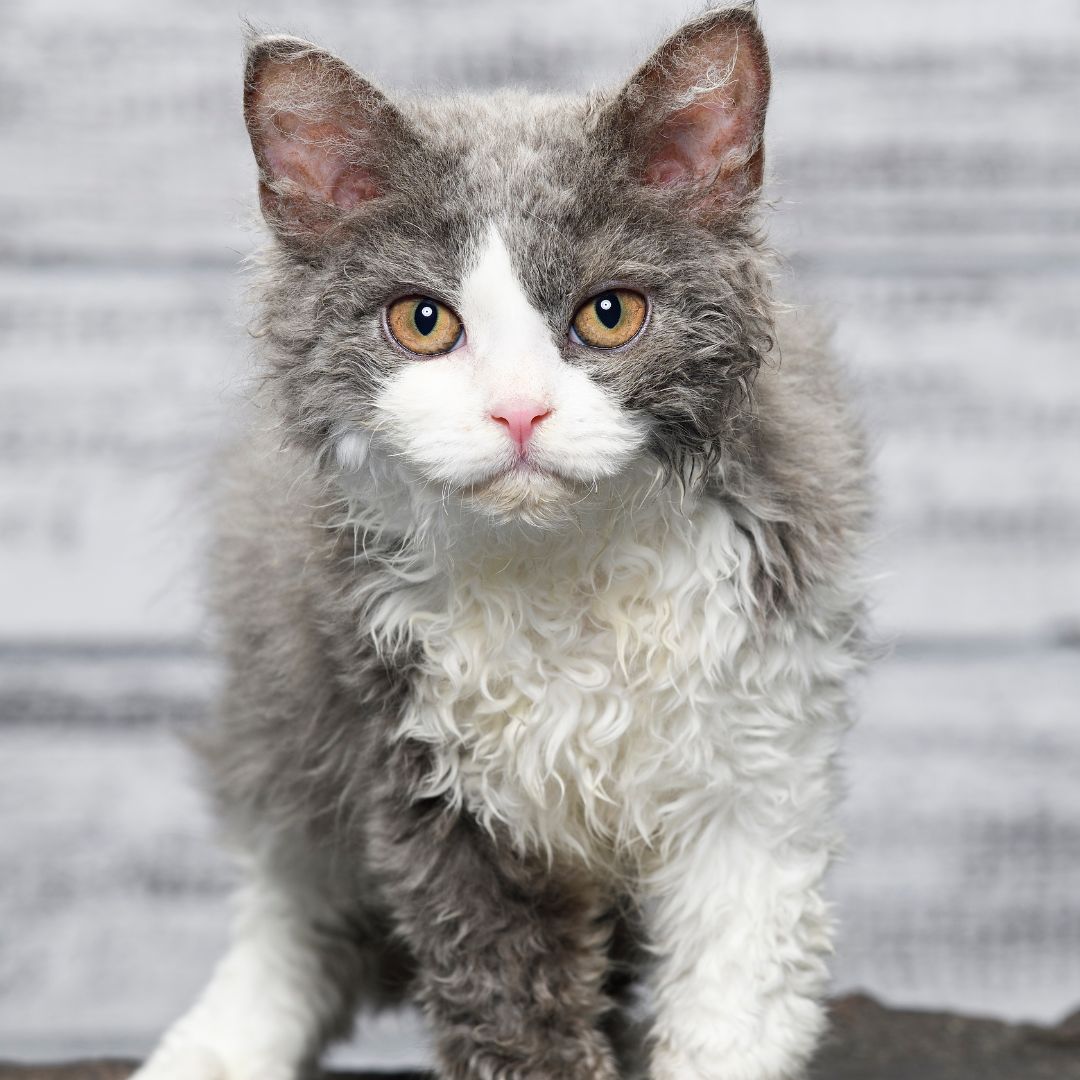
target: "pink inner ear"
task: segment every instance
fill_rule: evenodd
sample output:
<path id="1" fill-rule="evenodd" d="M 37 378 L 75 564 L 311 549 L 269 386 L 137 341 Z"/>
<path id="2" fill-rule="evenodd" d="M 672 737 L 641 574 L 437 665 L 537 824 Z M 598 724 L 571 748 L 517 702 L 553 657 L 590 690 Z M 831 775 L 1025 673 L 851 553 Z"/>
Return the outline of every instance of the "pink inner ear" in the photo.
<path id="1" fill-rule="evenodd" d="M 754 136 L 751 118 L 741 113 L 736 102 L 716 100 L 716 96 L 709 96 L 699 104 L 692 105 L 678 112 L 666 120 L 656 133 L 654 147 L 649 155 L 644 174 L 645 183 L 659 187 L 702 182 L 708 184 L 746 162 L 748 148 Z"/>
<path id="2" fill-rule="evenodd" d="M 263 147 L 266 167 L 275 179 L 286 179 L 298 185 L 308 197 L 349 210 L 381 194 L 375 179 L 369 172 L 348 159 L 346 146 L 347 134 L 340 126 L 331 122 L 308 122 L 295 113 L 279 112 L 265 126 L 266 135 Z"/>
<path id="3" fill-rule="evenodd" d="M 692 168 L 678 146 L 669 142 L 652 155 L 644 171 L 644 180 L 646 184 L 656 187 L 671 187 L 690 182 L 693 174 Z"/>

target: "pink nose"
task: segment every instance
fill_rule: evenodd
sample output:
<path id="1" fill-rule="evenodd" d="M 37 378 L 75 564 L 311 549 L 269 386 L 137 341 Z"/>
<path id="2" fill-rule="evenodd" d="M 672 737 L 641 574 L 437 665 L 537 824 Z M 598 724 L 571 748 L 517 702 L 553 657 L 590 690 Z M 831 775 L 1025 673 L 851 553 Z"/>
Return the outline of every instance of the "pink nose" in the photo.
<path id="1" fill-rule="evenodd" d="M 528 401 L 514 401 L 493 406 L 490 413 L 492 420 L 504 425 L 520 449 L 523 451 L 537 424 L 549 415 L 551 410 L 539 403 Z"/>

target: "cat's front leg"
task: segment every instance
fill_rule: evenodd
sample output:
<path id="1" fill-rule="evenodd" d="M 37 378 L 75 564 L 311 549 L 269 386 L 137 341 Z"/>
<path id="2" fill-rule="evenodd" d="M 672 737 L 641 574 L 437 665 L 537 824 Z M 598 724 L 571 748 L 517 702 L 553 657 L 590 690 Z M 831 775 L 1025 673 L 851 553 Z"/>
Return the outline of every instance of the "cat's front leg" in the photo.
<path id="1" fill-rule="evenodd" d="M 652 1080 L 790 1080 L 801 1076 L 824 1026 L 823 997 L 831 930 L 827 910 L 818 889 L 829 858 L 830 839 L 822 808 L 800 802 L 797 791 L 771 788 L 760 797 L 775 801 L 756 819 L 748 799 L 730 813 L 706 819 L 682 837 L 671 858 L 654 870 L 647 883 L 650 939 L 660 958 L 654 973 L 656 1010 L 652 1060 Z M 788 799 L 787 810 L 776 813 Z"/>
<path id="2" fill-rule="evenodd" d="M 564 873 L 516 854 L 510 844 L 497 842 L 465 812 L 448 809 L 439 799 L 413 803 L 399 794 L 383 802 L 376 823 L 377 839 L 373 846 L 398 925 L 417 962 L 416 994 L 433 1028 L 440 1075 L 445 1080 L 616 1080 L 613 1050 L 599 1027 L 610 1003 L 603 991 L 610 931 L 600 897 L 581 871 Z"/>
<path id="3" fill-rule="evenodd" d="M 230 947 L 194 1005 L 170 1029 L 132 1080 L 296 1080 L 307 1073 L 327 1037 L 347 1022 L 357 993 L 372 993 L 381 967 L 377 950 L 357 939 L 353 925 L 302 880 L 286 880 L 279 874 L 260 867 L 251 869 L 247 885 L 241 893 Z"/>

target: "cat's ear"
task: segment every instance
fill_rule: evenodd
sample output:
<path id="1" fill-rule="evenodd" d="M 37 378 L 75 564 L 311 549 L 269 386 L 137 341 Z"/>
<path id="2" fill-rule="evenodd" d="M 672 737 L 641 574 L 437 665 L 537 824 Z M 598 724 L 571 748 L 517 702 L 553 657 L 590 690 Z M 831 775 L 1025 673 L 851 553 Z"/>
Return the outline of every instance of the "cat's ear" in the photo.
<path id="1" fill-rule="evenodd" d="M 752 5 L 712 10 L 691 21 L 667 40 L 631 78 L 608 108 L 605 120 L 631 155 L 635 175 L 646 186 L 680 195 L 706 215 L 742 206 L 759 192 L 764 172 L 763 132 L 770 87 L 768 52 Z"/>
<path id="2" fill-rule="evenodd" d="M 244 86 L 244 116 L 259 170 L 260 203 L 267 222 L 283 237 L 301 240 L 320 237 L 346 216 L 385 194 L 388 156 L 391 146 L 402 139 L 406 122 L 383 95 L 338 58 L 302 40 L 283 36 L 260 36 L 249 41 Z"/>

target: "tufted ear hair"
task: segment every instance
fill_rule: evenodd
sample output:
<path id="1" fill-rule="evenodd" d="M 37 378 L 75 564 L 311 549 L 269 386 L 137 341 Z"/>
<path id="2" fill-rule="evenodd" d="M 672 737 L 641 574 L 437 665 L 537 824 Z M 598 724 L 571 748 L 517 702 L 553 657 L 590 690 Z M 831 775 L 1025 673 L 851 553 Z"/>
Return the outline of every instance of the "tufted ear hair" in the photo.
<path id="1" fill-rule="evenodd" d="M 282 239 L 302 240 L 320 237 L 344 218 L 387 193 L 388 159 L 407 131 L 404 118 L 381 93 L 338 58 L 301 39 L 278 35 L 253 37 L 248 46 L 244 86 L 244 116 L 259 171 L 260 204 L 266 220 Z"/>
<path id="2" fill-rule="evenodd" d="M 759 193 L 764 171 L 763 131 L 770 87 L 768 52 L 752 5 L 712 9 L 679 29 L 635 73 L 608 108 L 605 120 L 631 155 L 634 172 L 645 186 L 681 196 L 705 216 L 744 205 Z"/>

